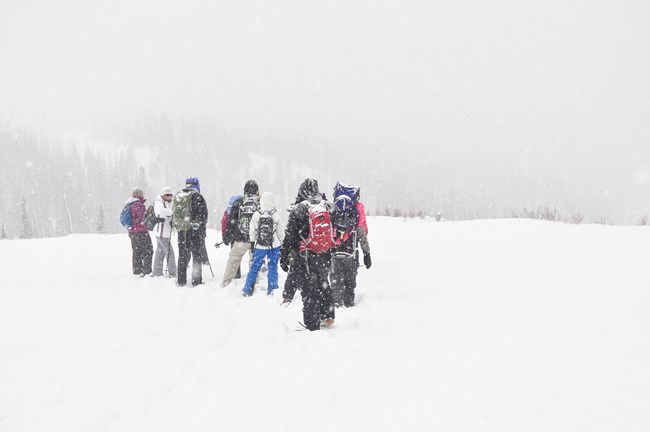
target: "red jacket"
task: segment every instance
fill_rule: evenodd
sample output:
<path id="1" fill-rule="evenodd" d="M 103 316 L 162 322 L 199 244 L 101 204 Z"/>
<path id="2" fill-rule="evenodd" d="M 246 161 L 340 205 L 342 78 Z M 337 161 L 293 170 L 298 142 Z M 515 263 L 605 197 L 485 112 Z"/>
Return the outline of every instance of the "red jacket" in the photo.
<path id="1" fill-rule="evenodd" d="M 226 232 L 228 220 L 228 214 L 227 210 L 225 210 L 221 220 L 221 227 L 222 237 L 224 237 Z"/>
<path id="2" fill-rule="evenodd" d="M 143 198 L 137 198 L 131 206 L 131 210 L 132 226 L 128 228 L 130 233 L 144 232 L 148 232 L 148 230 L 144 224 L 144 219 L 146 211 L 145 202 L 146 200 Z"/>
<path id="3" fill-rule="evenodd" d="M 363 204 L 359 201 L 357 201 L 356 206 L 357 211 L 358 215 L 358 226 L 364 228 L 366 232 L 366 236 L 368 233 L 368 226 L 366 217 L 365 212 L 365 208 Z"/>

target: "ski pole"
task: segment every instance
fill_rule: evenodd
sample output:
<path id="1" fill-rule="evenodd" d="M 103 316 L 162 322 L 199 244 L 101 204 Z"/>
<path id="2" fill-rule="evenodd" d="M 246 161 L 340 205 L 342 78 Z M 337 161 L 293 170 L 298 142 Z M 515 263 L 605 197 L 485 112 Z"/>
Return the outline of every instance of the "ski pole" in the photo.
<path id="1" fill-rule="evenodd" d="M 201 250 L 201 252 L 204 258 L 210 269 L 212 276 L 213 278 L 214 276 L 214 274 L 208 257 L 207 250 L 205 244 L 205 240 L 203 240 L 202 252 Z"/>
<path id="2" fill-rule="evenodd" d="M 172 244 L 173 226 L 170 219 L 170 234 L 167 253 L 166 266 L 165 272 L 168 276 L 169 274 L 169 269 L 168 271 L 169 265 L 169 260 L 171 252 Z"/>
<path id="3" fill-rule="evenodd" d="M 210 263 L 209 259 L 206 258 L 207 262 L 211 272 L 213 278 L 214 278 L 214 274 Z"/>

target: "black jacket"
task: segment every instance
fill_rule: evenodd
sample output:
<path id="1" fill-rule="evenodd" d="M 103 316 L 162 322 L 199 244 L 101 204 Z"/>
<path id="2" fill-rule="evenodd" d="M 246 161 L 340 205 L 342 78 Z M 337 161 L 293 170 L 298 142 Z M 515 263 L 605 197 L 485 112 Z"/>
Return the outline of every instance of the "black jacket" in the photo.
<path id="1" fill-rule="evenodd" d="M 199 192 L 192 188 L 185 188 L 181 190 L 184 192 L 193 192 L 191 195 L 191 220 L 193 224 L 196 223 L 200 225 L 198 230 L 197 230 L 202 237 L 206 237 L 206 229 L 208 218 L 208 211 L 207 204 L 203 196 Z"/>

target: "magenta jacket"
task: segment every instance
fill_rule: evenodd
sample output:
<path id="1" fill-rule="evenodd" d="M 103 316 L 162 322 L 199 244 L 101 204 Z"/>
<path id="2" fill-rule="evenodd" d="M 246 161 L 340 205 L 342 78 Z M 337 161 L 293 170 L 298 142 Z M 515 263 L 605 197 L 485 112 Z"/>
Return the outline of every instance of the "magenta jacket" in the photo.
<path id="1" fill-rule="evenodd" d="M 146 200 L 143 198 L 132 198 L 133 202 L 131 208 L 132 226 L 127 230 L 131 233 L 148 232 L 148 230 L 144 224 L 144 219 L 146 211 L 145 202 Z"/>

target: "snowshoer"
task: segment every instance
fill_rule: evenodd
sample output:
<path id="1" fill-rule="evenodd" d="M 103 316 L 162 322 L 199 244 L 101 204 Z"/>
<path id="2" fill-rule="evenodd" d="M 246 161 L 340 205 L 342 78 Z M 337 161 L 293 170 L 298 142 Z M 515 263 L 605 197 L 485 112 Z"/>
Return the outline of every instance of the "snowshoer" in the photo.
<path id="1" fill-rule="evenodd" d="M 152 266 L 153 248 L 151 239 L 147 228 L 144 224 L 144 219 L 146 210 L 145 203 L 146 201 L 142 189 L 135 187 L 132 190 L 132 195 L 125 204 L 125 209 L 128 205 L 128 210 L 130 218 L 130 223 L 128 226 L 128 232 L 131 240 L 132 252 L 132 261 L 133 275 L 144 276 L 152 273 Z"/>
<path id="2" fill-rule="evenodd" d="M 364 207 L 360 200 L 360 188 L 338 183 L 334 189 L 334 209 L 332 219 L 335 246 L 333 250 L 332 267 L 330 276 L 332 293 L 335 306 L 341 306 L 350 307 L 354 306 L 355 298 L 356 279 L 359 265 L 358 248 L 359 243 L 364 255 L 364 265 L 369 269 L 371 265 L 370 250 L 367 234 L 368 230 Z"/>
<path id="3" fill-rule="evenodd" d="M 221 222 L 222 240 L 226 246 L 230 245 L 232 250 L 232 239 L 228 238 L 226 234 L 228 225 L 228 218 L 233 205 L 238 199 L 242 197 L 241 195 L 234 195 L 230 197 L 228 202 L 227 209 L 224 211 Z M 234 279 L 241 279 L 241 265 L 239 265 Z"/>
<path id="4" fill-rule="evenodd" d="M 243 290 L 244 297 L 252 294 L 253 287 L 265 258 L 268 258 L 268 283 L 267 294 L 271 295 L 274 290 L 278 288 L 278 264 L 282 242 L 284 238 L 284 227 L 281 221 L 280 216 L 276 209 L 274 195 L 268 191 L 262 194 L 260 201 L 260 209 L 253 214 L 250 224 L 249 237 L 250 241 L 254 246 L 253 257 L 253 261 L 249 270 Z"/>
<path id="5" fill-rule="evenodd" d="M 163 276 L 163 265 L 166 258 L 169 277 L 176 277 L 176 259 L 171 241 L 172 227 L 172 201 L 173 193 L 170 187 L 164 187 L 161 192 L 154 202 L 154 215 L 158 218 L 158 222 L 154 228 L 153 233 L 157 241 L 157 245 L 154 257 L 153 274 L 154 277 Z"/>
<path id="6" fill-rule="evenodd" d="M 191 258 L 192 266 L 191 283 L 193 287 L 203 283 L 202 278 L 202 264 L 207 260 L 205 246 L 206 228 L 208 217 L 208 211 L 206 201 L 200 193 L 200 184 L 198 178 L 191 177 L 186 180 L 186 187 L 174 196 L 172 205 L 173 219 L 173 225 L 178 234 L 178 245 L 179 251 L 177 275 L 177 285 L 185 286 L 187 282 L 187 269 Z"/>
<path id="7" fill-rule="evenodd" d="M 297 282 L 297 277 L 298 273 L 294 271 L 297 267 L 298 253 L 298 249 L 289 251 L 288 268 L 288 273 L 283 290 L 283 305 L 287 305 L 293 301 L 296 292 L 299 288 Z M 287 210 L 290 214 L 296 205 L 304 201 L 304 197 L 300 197 L 300 190 L 298 195 L 295 200 L 294 203 L 289 206 Z M 320 195 L 324 197 L 324 194 Z"/>
<path id="8" fill-rule="evenodd" d="M 259 188 L 257 183 L 253 180 L 249 180 L 245 183 L 244 190 L 244 195 L 234 202 L 228 216 L 228 222 L 226 232 L 226 239 L 232 246 L 224 274 L 221 286 L 224 287 L 230 284 L 235 277 L 238 269 L 244 256 L 251 251 L 251 246 L 249 238 L 249 228 L 251 219 L 253 215 L 259 208 Z"/>
<path id="9" fill-rule="evenodd" d="M 289 270 L 289 258 L 292 251 L 296 253 L 297 259 L 293 262 L 292 269 L 295 285 L 302 291 L 304 325 L 309 331 L 320 330 L 322 319 L 326 325 L 334 324 L 335 312 L 328 278 L 331 265 L 332 229 L 330 218 L 331 204 L 323 200 L 316 180 L 309 178 L 304 180 L 299 189 L 298 196 L 301 200 L 291 211 L 285 232 L 285 237 L 282 245 L 280 265 L 285 272 Z"/>

